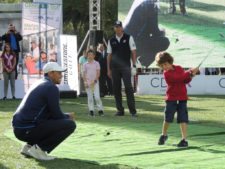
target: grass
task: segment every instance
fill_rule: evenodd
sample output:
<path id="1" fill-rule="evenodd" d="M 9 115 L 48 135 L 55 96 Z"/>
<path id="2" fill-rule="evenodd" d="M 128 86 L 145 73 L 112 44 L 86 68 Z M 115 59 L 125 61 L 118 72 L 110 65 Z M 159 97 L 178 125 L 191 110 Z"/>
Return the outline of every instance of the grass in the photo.
<path id="1" fill-rule="evenodd" d="M 46 162 L 40 162 L 33 159 L 26 158 L 19 154 L 22 143 L 14 138 L 10 124 L 12 115 L 20 101 L 0 101 L 1 106 L 0 117 L 0 136 L 1 140 L 0 149 L 0 169 L 15 169 L 20 168 L 26 169 L 35 168 L 40 169 L 44 168 L 65 169 L 75 168 L 90 169 L 94 168 L 107 169 L 159 168 L 197 168 L 223 168 L 221 161 L 225 159 L 224 155 L 225 151 L 224 139 L 225 131 L 224 133 L 225 113 L 224 102 L 225 96 L 191 96 L 188 104 L 190 117 L 191 121 L 189 127 L 189 141 L 190 147 L 187 149 L 179 149 L 174 146 L 180 139 L 180 132 L 177 124 L 172 124 L 169 133 L 169 140 L 165 146 L 158 146 L 157 141 L 161 131 L 161 126 L 163 118 L 163 113 L 164 105 L 163 96 L 136 96 L 136 102 L 139 118 L 133 118 L 126 112 L 126 116 L 122 117 L 114 117 L 115 110 L 113 97 L 107 97 L 103 98 L 105 110 L 105 116 L 92 118 L 87 115 L 87 111 L 86 98 L 70 99 L 63 99 L 61 102 L 62 110 L 66 112 L 75 111 L 77 126 L 76 132 L 52 152 L 52 155 L 57 156 L 57 160 Z"/>
<path id="2" fill-rule="evenodd" d="M 113 97 L 107 97 L 103 98 L 103 102 L 105 110 L 105 116 L 92 118 L 87 115 L 87 103 L 86 98 L 70 99 L 63 99 L 61 102 L 62 110 L 66 112 L 75 112 L 77 127 L 76 131 L 64 142 L 51 153 L 59 158 L 49 162 L 40 162 L 33 159 L 26 158 L 19 154 L 19 152 L 23 143 L 16 140 L 13 134 L 11 126 L 11 121 L 13 113 L 21 100 L 11 101 L 0 101 L 0 169 L 104 169 L 131 169 L 144 168 L 149 169 L 160 168 L 171 169 L 188 168 L 188 169 L 205 168 L 212 169 L 225 168 L 223 163 L 225 150 L 224 138 L 225 112 L 224 102 L 225 96 L 191 96 L 188 103 L 190 120 L 188 140 L 190 145 L 189 149 L 179 149 L 174 146 L 180 139 L 180 132 L 177 124 L 172 124 L 169 130 L 169 138 L 166 146 L 158 146 L 157 141 L 161 131 L 161 126 L 163 119 L 163 113 L 164 105 L 163 96 L 136 96 L 136 104 L 139 116 L 137 119 L 131 118 L 126 111 L 126 116 L 122 117 L 114 117 L 115 105 Z M 195 66 L 207 53 L 213 47 L 217 48 L 212 52 L 212 56 L 206 61 L 205 66 L 215 66 L 224 67 L 224 40 L 218 36 L 218 32 L 224 32 L 225 28 L 222 24 L 224 21 L 224 15 L 225 1 L 217 0 L 187 0 L 187 6 L 188 16 L 160 14 L 159 21 L 160 27 L 166 28 L 166 33 L 170 40 L 171 44 L 168 50 L 175 56 L 176 63 L 182 63 L 183 67 Z M 129 9 L 133 1 L 131 0 L 121 0 L 119 10 L 119 19 L 123 20 Z M 165 9 L 166 3 L 161 3 L 162 12 Z M 175 43 L 175 38 L 179 38 L 179 43 Z"/>

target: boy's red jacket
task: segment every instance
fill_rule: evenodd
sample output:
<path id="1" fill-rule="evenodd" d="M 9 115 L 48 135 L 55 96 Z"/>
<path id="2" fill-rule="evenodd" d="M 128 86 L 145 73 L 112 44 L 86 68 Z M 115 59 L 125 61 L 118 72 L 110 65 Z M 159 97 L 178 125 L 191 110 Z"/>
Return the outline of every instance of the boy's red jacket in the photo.
<path id="1" fill-rule="evenodd" d="M 173 70 L 164 71 L 164 77 L 167 84 L 166 97 L 165 99 L 169 101 L 182 100 L 186 100 L 188 99 L 186 85 L 188 83 L 192 80 L 191 75 L 191 71 L 184 71 L 184 70 L 181 66 L 175 65 L 173 65 Z"/>

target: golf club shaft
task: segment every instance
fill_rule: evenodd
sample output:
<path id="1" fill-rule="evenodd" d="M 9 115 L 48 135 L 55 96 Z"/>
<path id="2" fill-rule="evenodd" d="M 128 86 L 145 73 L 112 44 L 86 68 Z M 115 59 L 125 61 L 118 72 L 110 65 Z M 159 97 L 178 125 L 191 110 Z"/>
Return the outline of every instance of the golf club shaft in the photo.
<path id="1" fill-rule="evenodd" d="M 214 46 L 203 59 L 199 64 L 197 67 L 199 68 L 203 63 L 210 55 L 214 49 Z"/>

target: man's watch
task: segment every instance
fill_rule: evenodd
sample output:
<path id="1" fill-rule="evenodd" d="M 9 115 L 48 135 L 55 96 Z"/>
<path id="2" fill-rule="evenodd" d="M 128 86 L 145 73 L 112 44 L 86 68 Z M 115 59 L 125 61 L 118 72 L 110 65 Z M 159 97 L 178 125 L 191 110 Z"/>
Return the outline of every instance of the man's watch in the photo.
<path id="1" fill-rule="evenodd" d="M 136 68 L 136 65 L 133 65 L 134 68 Z"/>

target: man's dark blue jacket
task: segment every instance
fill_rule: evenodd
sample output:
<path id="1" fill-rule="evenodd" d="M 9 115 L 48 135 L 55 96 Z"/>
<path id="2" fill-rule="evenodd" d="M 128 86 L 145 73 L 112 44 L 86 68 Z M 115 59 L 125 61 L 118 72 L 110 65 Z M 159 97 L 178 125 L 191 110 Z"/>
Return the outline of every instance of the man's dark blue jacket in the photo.
<path id="1" fill-rule="evenodd" d="M 69 118 L 69 116 L 63 113 L 60 108 L 59 103 L 59 91 L 56 85 L 46 76 L 45 78 L 41 80 L 30 88 L 17 109 L 13 117 L 12 124 L 14 128 L 31 128 L 36 126 L 41 123 L 51 119 L 64 119 Z"/>

